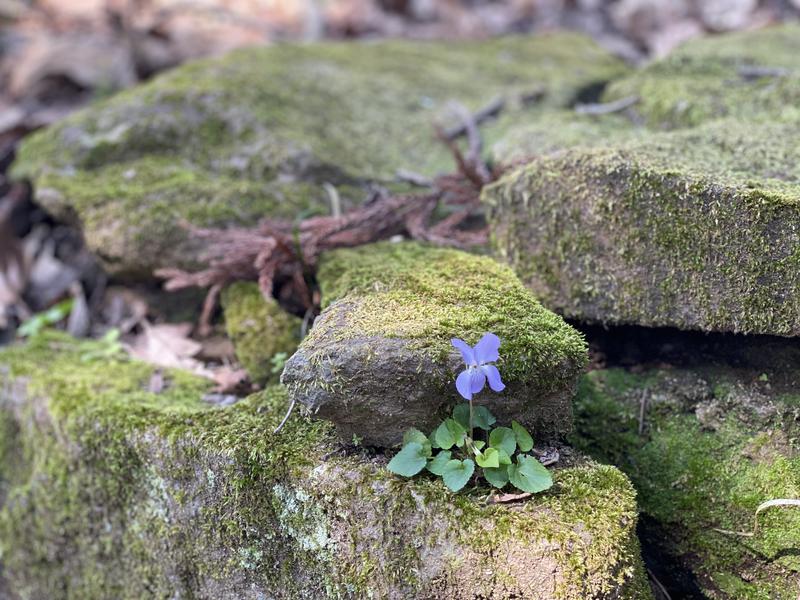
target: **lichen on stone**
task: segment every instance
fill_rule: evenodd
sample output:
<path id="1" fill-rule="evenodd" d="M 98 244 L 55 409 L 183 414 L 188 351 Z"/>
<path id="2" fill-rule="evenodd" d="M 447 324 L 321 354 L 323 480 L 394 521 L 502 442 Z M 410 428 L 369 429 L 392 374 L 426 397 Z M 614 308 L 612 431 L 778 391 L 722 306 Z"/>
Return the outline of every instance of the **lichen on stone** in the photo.
<path id="1" fill-rule="evenodd" d="M 280 372 L 275 372 L 276 366 L 273 360 L 278 354 L 283 354 L 287 357 L 294 353 L 300 341 L 301 333 L 302 319 L 288 313 L 273 299 L 265 299 L 261 293 L 257 284 L 249 282 L 237 282 L 225 289 L 221 298 L 224 314 L 226 331 L 234 346 L 237 359 L 246 370 L 253 381 L 260 383 L 277 382 Z"/>
<path id="2" fill-rule="evenodd" d="M 342 455 L 327 423 L 295 416 L 277 437 L 271 432 L 283 415 L 287 400 L 281 387 L 271 387 L 228 408 L 215 408 L 200 399 L 208 384 L 189 375 L 168 371 L 162 393 L 147 391 L 153 367 L 133 361 L 81 362 L 82 344 L 59 334 L 48 334 L 21 346 L 2 350 L 0 362 L 7 367 L 0 390 L 0 414 L 10 422 L 16 453 L 3 453 L 0 468 L 3 489 L 0 528 L 4 573 L 20 596 L 77 599 L 163 597 L 272 598 L 425 598 L 430 597 L 649 598 L 635 535 L 636 514 L 633 489 L 618 470 L 581 460 L 555 471 L 555 488 L 518 507 L 484 505 L 477 497 L 450 494 L 439 481 L 424 477 L 411 481 L 399 481 L 383 467 L 385 460 L 360 453 Z"/>

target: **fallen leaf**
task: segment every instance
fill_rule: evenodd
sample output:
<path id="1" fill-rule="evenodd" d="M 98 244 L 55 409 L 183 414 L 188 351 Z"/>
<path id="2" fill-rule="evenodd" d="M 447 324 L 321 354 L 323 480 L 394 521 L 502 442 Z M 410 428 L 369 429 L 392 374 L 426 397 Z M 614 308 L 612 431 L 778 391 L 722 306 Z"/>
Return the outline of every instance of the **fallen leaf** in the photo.
<path id="1" fill-rule="evenodd" d="M 489 502 L 493 504 L 502 503 L 507 503 L 521 501 L 530 498 L 534 494 L 528 493 L 521 493 L 517 494 L 503 494 L 495 495 L 491 496 Z"/>
<path id="2" fill-rule="evenodd" d="M 189 337 L 192 327 L 190 323 L 166 324 L 153 325 L 143 320 L 142 325 L 142 332 L 135 337 L 128 347 L 130 356 L 148 363 L 162 367 L 182 369 L 213 380 L 213 374 L 204 364 L 194 358 L 202 349 L 202 345 Z"/>
<path id="3" fill-rule="evenodd" d="M 241 392 L 246 393 L 252 390 L 252 384 L 250 383 L 248 374 L 246 370 L 241 368 L 235 368 L 227 365 L 216 368 L 212 370 L 212 378 L 217 384 L 214 389 L 215 392 L 223 394 Z"/>

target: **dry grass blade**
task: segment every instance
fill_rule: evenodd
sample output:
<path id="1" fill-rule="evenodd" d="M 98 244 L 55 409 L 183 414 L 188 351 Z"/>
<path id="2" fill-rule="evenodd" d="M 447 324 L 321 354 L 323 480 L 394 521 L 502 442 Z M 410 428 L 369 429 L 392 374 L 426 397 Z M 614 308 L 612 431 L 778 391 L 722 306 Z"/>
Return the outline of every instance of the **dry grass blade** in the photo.
<path id="1" fill-rule="evenodd" d="M 769 508 L 776 507 L 796 506 L 800 508 L 800 499 L 774 499 L 761 503 L 756 509 L 754 517 L 754 533 L 757 533 L 758 527 L 758 515 L 763 511 Z"/>
<path id="2" fill-rule="evenodd" d="M 794 506 L 800 507 L 800 499 L 773 499 L 762 503 L 757 507 L 754 516 L 754 523 L 753 532 L 740 532 L 716 528 L 713 530 L 727 535 L 733 535 L 743 537 L 754 537 L 758 532 L 758 518 L 759 514 L 768 508 Z"/>

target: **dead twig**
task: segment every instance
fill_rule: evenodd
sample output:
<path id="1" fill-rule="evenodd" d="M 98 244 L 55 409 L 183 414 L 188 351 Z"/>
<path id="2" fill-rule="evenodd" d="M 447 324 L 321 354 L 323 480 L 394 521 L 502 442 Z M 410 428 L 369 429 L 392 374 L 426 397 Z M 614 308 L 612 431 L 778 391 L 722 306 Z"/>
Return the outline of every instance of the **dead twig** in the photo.
<path id="1" fill-rule="evenodd" d="M 622 111 L 638 103 L 640 99 L 638 96 L 629 96 L 611 102 L 603 103 L 594 103 L 580 104 L 576 105 L 574 110 L 577 114 L 598 116 L 610 114 Z"/>
<path id="2" fill-rule="evenodd" d="M 468 119 L 461 118 L 462 122 L 443 131 L 444 137 L 449 141 L 453 141 L 462 136 L 469 134 L 469 122 L 478 125 L 492 118 L 496 118 L 502 111 L 505 107 L 506 101 L 504 97 L 498 97 L 483 107 L 473 114 L 469 115 Z"/>
<path id="3" fill-rule="evenodd" d="M 652 570 L 648 567 L 645 568 L 650 579 L 655 585 L 663 596 L 663 600 L 671 600 L 671 596 L 667 590 L 664 586 L 658 579 Z"/>

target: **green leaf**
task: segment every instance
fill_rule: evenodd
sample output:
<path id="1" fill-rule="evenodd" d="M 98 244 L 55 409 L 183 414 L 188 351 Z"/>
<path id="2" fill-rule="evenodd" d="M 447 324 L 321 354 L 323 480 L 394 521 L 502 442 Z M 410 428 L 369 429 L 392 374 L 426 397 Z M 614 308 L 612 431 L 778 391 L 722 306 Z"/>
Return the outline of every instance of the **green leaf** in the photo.
<path id="1" fill-rule="evenodd" d="M 454 407 L 452 417 L 457 422 L 463 427 L 468 430 L 469 426 L 469 404 L 461 402 Z"/>
<path id="2" fill-rule="evenodd" d="M 75 301 L 71 298 L 62 301 L 45 311 L 36 314 L 21 324 L 17 330 L 18 337 L 33 337 L 37 335 L 45 328 L 56 324 L 69 316 Z"/>
<path id="3" fill-rule="evenodd" d="M 484 476 L 491 485 L 496 488 L 502 488 L 509 482 L 508 467 L 504 465 L 497 468 L 485 468 L 483 471 Z"/>
<path id="4" fill-rule="evenodd" d="M 523 426 L 514 420 L 512 423 L 512 429 L 515 435 L 516 442 L 518 447 L 521 452 L 528 452 L 532 449 L 534 444 L 531 436 Z"/>
<path id="5" fill-rule="evenodd" d="M 410 428 L 405 433 L 403 439 L 403 446 L 415 441 L 421 445 L 427 457 L 430 457 L 432 453 L 430 440 L 428 438 L 424 433 L 419 430 L 414 428 Z"/>
<path id="6" fill-rule="evenodd" d="M 516 448 L 516 438 L 513 430 L 507 427 L 498 427 L 491 431 L 489 438 L 489 445 L 498 449 L 503 449 L 509 457 L 513 454 Z"/>
<path id="7" fill-rule="evenodd" d="M 466 430 L 457 422 L 453 419 L 448 418 L 434 431 L 434 447 L 445 449 L 449 449 L 455 445 L 459 446 L 462 445 L 466 436 Z"/>
<path id="8" fill-rule="evenodd" d="M 496 422 L 496 418 L 492 414 L 485 406 L 473 406 L 473 426 L 480 429 L 487 430 Z M 460 403 L 453 409 L 453 419 L 455 420 L 467 430 L 469 430 L 469 403 Z"/>
<path id="9" fill-rule="evenodd" d="M 461 460 L 450 460 L 444 467 L 442 476 L 445 484 L 451 491 L 456 492 L 464 487 L 474 472 L 475 465 L 473 461 L 469 459 Z"/>
<path id="10" fill-rule="evenodd" d="M 392 472 L 405 477 L 410 477 L 420 472 L 427 465 L 427 457 L 421 444 L 417 442 L 410 442 L 403 447 L 399 453 L 392 458 L 388 465 L 388 469 Z"/>
<path id="11" fill-rule="evenodd" d="M 441 476 L 443 475 L 444 468 L 451 459 L 451 453 L 448 449 L 440 452 L 431 460 L 427 464 L 427 470 L 436 475 Z"/>
<path id="12" fill-rule="evenodd" d="M 478 465 L 484 468 L 495 468 L 499 467 L 499 454 L 497 449 L 490 447 L 485 450 L 485 452 L 476 456 L 476 461 Z"/>
<path id="13" fill-rule="evenodd" d="M 527 455 L 519 455 L 517 458 L 517 464 L 508 466 L 508 472 L 511 483 L 517 488 L 525 492 L 534 493 L 543 491 L 551 487 L 553 482 L 550 472 L 542 465 L 538 459 Z"/>
<path id="14" fill-rule="evenodd" d="M 473 446 L 479 450 L 482 450 L 486 445 L 485 441 L 479 440 L 474 440 L 473 442 Z"/>
<path id="15" fill-rule="evenodd" d="M 499 460 L 499 465 L 511 465 L 512 461 L 508 453 L 502 448 L 498 448 Z"/>

